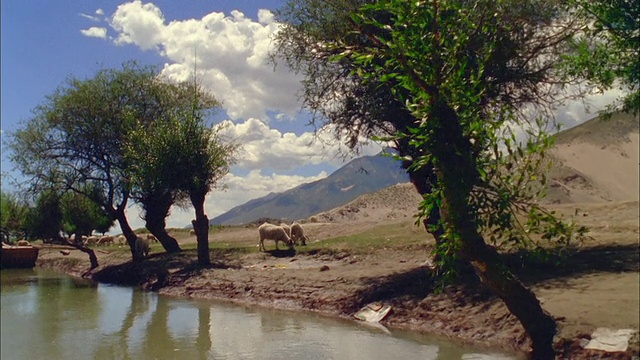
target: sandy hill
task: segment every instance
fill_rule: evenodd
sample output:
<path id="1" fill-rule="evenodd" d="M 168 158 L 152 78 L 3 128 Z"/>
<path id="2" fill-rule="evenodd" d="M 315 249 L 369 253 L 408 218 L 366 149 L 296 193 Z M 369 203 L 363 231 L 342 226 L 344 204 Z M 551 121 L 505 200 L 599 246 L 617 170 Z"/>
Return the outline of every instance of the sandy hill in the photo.
<path id="1" fill-rule="evenodd" d="M 554 203 L 593 203 L 607 201 L 639 201 L 639 182 L 638 178 L 639 164 L 639 118 L 629 114 L 617 114 L 610 118 L 597 117 L 582 124 L 558 134 L 555 145 L 550 153 L 554 161 L 553 168 L 549 176 L 551 186 L 547 201 Z"/>
<path id="2" fill-rule="evenodd" d="M 561 132 L 557 135 L 555 144 L 549 153 L 553 166 L 547 176 L 549 187 L 543 202 L 549 204 L 576 204 L 614 202 L 637 202 L 639 198 L 639 118 L 628 114 L 617 114 L 610 118 L 597 117 L 573 128 Z M 413 218 L 421 198 L 410 183 L 403 183 L 386 188 L 377 192 L 365 194 L 344 205 L 316 215 L 317 221 L 326 222 L 367 221 L 382 222 Z"/>

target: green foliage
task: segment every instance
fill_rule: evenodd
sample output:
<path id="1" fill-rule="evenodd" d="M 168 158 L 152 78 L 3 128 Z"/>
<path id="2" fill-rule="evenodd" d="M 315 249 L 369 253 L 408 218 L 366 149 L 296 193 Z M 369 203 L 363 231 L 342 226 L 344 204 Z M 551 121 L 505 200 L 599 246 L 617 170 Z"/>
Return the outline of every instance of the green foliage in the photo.
<path id="1" fill-rule="evenodd" d="M 2 230 L 8 238 L 16 238 L 24 236 L 26 232 L 27 218 L 30 210 L 28 204 L 20 200 L 16 194 L 4 191 L 0 192 L 0 226 Z"/>
<path id="2" fill-rule="evenodd" d="M 51 240 L 59 238 L 59 233 L 62 227 L 62 214 L 60 204 L 61 196 L 56 190 L 48 190 L 41 193 L 36 200 L 35 206 L 31 210 L 27 221 L 28 237 L 31 239 L 38 239 Z"/>
<path id="3" fill-rule="evenodd" d="M 40 189 L 54 185 L 62 190 L 71 189 L 81 193 L 87 184 L 102 191 L 97 198 L 91 198 L 106 211 L 115 212 L 118 207 L 123 211 L 130 194 L 126 170 L 129 165 L 124 158 L 123 149 L 128 133 L 134 125 L 130 119 L 149 124 L 168 110 L 163 101 L 165 94 L 154 69 L 150 67 L 141 67 L 134 63 L 127 63 L 120 69 L 99 70 L 93 78 L 85 79 L 70 78 L 34 110 L 34 117 L 12 136 L 10 147 L 12 151 L 11 159 L 25 176 L 29 177 L 32 189 L 36 194 Z"/>
<path id="4" fill-rule="evenodd" d="M 557 219 L 538 204 L 537 200 L 545 181 L 539 170 L 544 161 L 544 152 L 551 144 L 551 139 L 545 130 L 546 121 L 532 122 L 517 109 L 527 97 L 530 104 L 544 103 L 545 99 L 534 97 L 546 78 L 526 78 L 510 68 L 512 62 L 520 62 L 530 45 L 528 41 L 543 46 L 534 36 L 523 38 L 526 34 L 541 31 L 556 15 L 553 2 L 537 4 L 538 8 L 529 7 L 527 2 L 518 7 L 512 2 L 477 1 L 472 4 L 457 1 L 413 2 L 391 0 L 378 2 L 363 7 L 354 17 L 358 32 L 370 38 L 370 44 L 355 46 L 340 43 L 341 52 L 332 59 L 337 62 L 350 60 L 357 68 L 352 72 L 367 81 L 390 85 L 395 95 L 401 98 L 417 121 L 404 132 L 398 132 L 397 137 L 405 140 L 421 155 L 411 159 L 410 172 L 432 165 L 436 170 L 444 160 L 457 162 L 461 171 L 452 171 L 453 177 L 442 171 L 431 193 L 425 195 L 419 216 L 428 217 L 434 207 L 442 208 L 442 203 L 461 204 L 469 212 L 449 214 L 451 222 L 442 222 L 445 242 L 436 249 L 444 266 L 453 263 L 463 240 L 456 218 L 468 218 L 478 232 L 489 234 L 489 239 L 494 245 L 537 248 L 541 245 L 530 234 L 539 234 L 541 239 L 563 248 L 585 231 Z M 511 76 L 522 76 L 521 81 L 532 82 L 529 92 L 522 90 L 523 98 L 509 98 L 501 94 L 503 83 L 495 79 L 505 79 Z M 515 127 L 530 129 L 525 144 L 517 142 Z M 564 35 L 550 33 L 549 37 L 562 39 Z M 532 57 L 543 58 L 545 53 L 532 53 Z M 524 223 L 520 223 L 519 216 L 526 216 Z"/>
<path id="5" fill-rule="evenodd" d="M 236 148 L 222 143 L 204 120 L 212 109 L 220 105 L 213 97 L 203 92 L 193 84 L 177 84 L 162 78 L 155 67 L 142 67 L 133 62 L 124 64 L 121 69 L 102 69 L 89 79 L 71 78 L 34 110 L 34 117 L 11 137 L 11 159 L 28 179 L 31 192 L 38 193 L 47 188 L 55 188 L 62 192 L 72 191 L 87 198 L 73 197 L 64 202 L 67 207 L 65 226 L 66 231 L 108 230 L 116 218 L 123 229 L 129 227 L 124 211 L 130 198 L 142 203 L 146 214 L 152 213 L 155 225 L 163 225 L 172 203 L 191 197 L 199 197 L 204 204 L 204 196 L 229 169 L 231 149 Z"/>
<path id="6" fill-rule="evenodd" d="M 152 124 L 139 123 L 131 132 L 125 147 L 125 157 L 130 165 L 128 171 L 132 197 L 141 203 L 145 211 L 145 220 L 153 222 L 163 221 L 168 214 L 170 206 L 174 204 L 185 206 L 189 204 L 188 199 L 197 208 L 203 206 L 206 194 L 214 188 L 219 180 L 229 172 L 236 145 L 219 138 L 216 128 L 208 127 L 205 120 L 206 113 L 219 104 L 215 98 L 194 84 L 167 84 L 167 91 L 172 93 L 171 97 L 179 99 L 184 103 L 168 112 L 164 118 L 159 118 Z"/>
<path id="7" fill-rule="evenodd" d="M 573 38 L 571 51 L 565 56 L 564 70 L 571 75 L 577 74 L 589 80 L 602 90 L 611 89 L 618 86 L 627 93 L 610 106 L 608 112 L 620 110 L 637 114 L 640 110 L 639 88 L 640 84 L 640 3 L 633 0 L 600 0 L 596 1 L 578 0 L 573 0 L 569 2 L 574 7 L 575 13 L 586 21 L 582 34 Z"/>
<path id="8" fill-rule="evenodd" d="M 101 233 L 107 232 L 114 224 L 114 219 L 103 211 L 98 204 L 91 200 L 91 198 L 99 197 L 101 192 L 97 189 L 85 188 L 84 192 L 92 195 L 88 197 L 83 194 L 72 192 L 63 193 L 60 204 L 62 212 L 62 230 L 69 235 L 74 234 L 89 235 L 95 230 Z"/>

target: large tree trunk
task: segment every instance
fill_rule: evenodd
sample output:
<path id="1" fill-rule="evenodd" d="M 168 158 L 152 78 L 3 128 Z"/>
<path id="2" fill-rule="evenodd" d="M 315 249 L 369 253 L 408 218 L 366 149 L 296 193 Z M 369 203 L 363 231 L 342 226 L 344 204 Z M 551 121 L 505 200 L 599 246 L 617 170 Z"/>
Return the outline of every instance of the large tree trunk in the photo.
<path id="1" fill-rule="evenodd" d="M 437 177 L 432 166 L 427 166 L 417 169 L 411 169 L 415 159 L 419 156 L 408 143 L 408 139 L 401 139 L 397 144 L 396 149 L 401 157 L 407 159 L 402 162 L 403 168 L 407 171 L 410 181 L 418 193 L 423 197 L 432 192 L 433 185 L 437 182 Z M 425 230 L 434 237 L 436 244 L 436 249 L 442 245 L 442 237 L 444 233 L 444 229 L 440 221 L 441 217 L 439 207 L 434 206 L 429 214 L 422 221 Z M 431 262 L 430 258 L 426 263 L 431 263 L 435 268 L 440 260 L 437 251 Z"/>
<path id="2" fill-rule="evenodd" d="M 168 207 L 166 211 L 159 207 L 152 207 L 153 211 L 145 210 L 146 227 L 159 241 L 168 253 L 177 253 L 182 251 L 176 239 L 169 235 L 166 229 L 166 223 L 165 219 L 168 213 Z"/>
<path id="3" fill-rule="evenodd" d="M 553 340 L 556 330 L 555 320 L 542 308 L 536 296 L 513 275 L 501 261 L 498 254 L 494 248 L 486 244 L 482 236 L 478 231 L 469 207 L 468 200 L 474 185 L 479 179 L 469 141 L 464 137 L 455 112 L 445 104 L 436 104 L 437 108 L 435 115 L 430 121 L 436 121 L 437 125 L 432 152 L 436 157 L 435 169 L 443 194 L 441 209 L 441 216 L 447 226 L 451 226 L 459 236 L 459 256 L 470 262 L 484 285 L 495 292 L 504 302 L 512 314 L 518 318 L 532 340 L 532 351 L 531 356 L 535 359 L 553 359 L 555 355 L 553 348 Z"/>
<path id="4" fill-rule="evenodd" d="M 143 260 L 144 256 L 136 251 L 136 240 L 137 236 L 128 223 L 125 212 L 124 213 L 125 204 L 121 204 L 114 212 L 114 216 L 118 222 L 120 226 L 121 230 L 123 234 L 126 238 L 132 254 L 132 258 L 133 262 L 138 262 Z"/>
<path id="5" fill-rule="evenodd" d="M 166 230 L 165 223 L 164 221 L 160 222 L 150 222 L 148 219 L 146 223 L 146 228 L 155 236 L 162 245 L 165 250 L 169 253 L 177 253 L 182 251 L 176 239 L 170 235 Z"/>
<path id="6" fill-rule="evenodd" d="M 198 264 L 205 266 L 211 264 L 210 258 L 208 232 L 209 234 L 209 220 L 206 215 L 204 209 L 204 196 L 201 197 L 192 195 L 191 200 L 195 210 L 196 218 L 191 221 L 197 238 L 197 244 Z"/>
<path id="7" fill-rule="evenodd" d="M 169 235 L 166 229 L 166 218 L 169 214 L 169 210 L 173 203 L 173 200 L 170 193 L 163 195 L 159 194 L 152 199 L 150 199 L 143 201 L 145 216 L 146 228 L 156 237 L 163 247 L 168 253 L 177 253 L 182 251 L 176 239 Z"/>

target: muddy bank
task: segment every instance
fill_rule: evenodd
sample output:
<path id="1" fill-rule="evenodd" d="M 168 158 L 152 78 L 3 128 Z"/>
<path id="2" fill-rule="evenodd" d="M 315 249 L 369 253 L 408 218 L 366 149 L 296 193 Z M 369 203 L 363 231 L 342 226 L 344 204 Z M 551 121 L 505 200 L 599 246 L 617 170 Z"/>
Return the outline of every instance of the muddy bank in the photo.
<path id="1" fill-rule="evenodd" d="M 222 300 L 241 304 L 299 311 L 310 311 L 336 317 L 352 319 L 355 312 L 369 302 L 380 302 L 392 306 L 392 311 L 381 323 L 387 327 L 428 333 L 455 341 L 506 351 L 522 355 L 529 349 L 529 340 L 519 323 L 500 301 L 474 283 L 450 286 L 442 292 L 435 292 L 435 283 L 429 271 L 421 265 L 427 248 L 409 248 L 404 251 L 376 251 L 366 255 L 352 254 L 347 251 L 318 251 L 305 254 L 295 254 L 284 251 L 273 251 L 265 253 L 249 253 L 216 251 L 212 253 L 213 266 L 204 268 L 197 265 L 195 251 L 186 251 L 180 254 L 155 254 L 140 264 L 132 264 L 127 253 L 98 254 L 101 266 L 89 274 L 95 281 L 139 287 L 165 295 L 199 299 Z M 88 268 L 88 261 L 76 252 L 64 257 L 58 250 L 42 249 L 37 265 L 58 270 L 76 276 L 81 276 Z M 585 359 L 602 358 L 631 358 L 633 352 L 611 354 L 584 350 L 578 345 L 579 337 L 563 337 L 561 332 L 557 340 L 559 358 Z M 561 327 L 563 319 L 558 319 Z"/>

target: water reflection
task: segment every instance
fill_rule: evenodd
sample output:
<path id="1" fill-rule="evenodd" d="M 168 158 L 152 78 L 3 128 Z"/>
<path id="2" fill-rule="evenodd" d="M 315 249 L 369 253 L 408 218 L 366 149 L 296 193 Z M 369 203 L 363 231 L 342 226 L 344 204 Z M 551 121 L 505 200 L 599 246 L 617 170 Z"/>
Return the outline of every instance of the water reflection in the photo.
<path id="1" fill-rule="evenodd" d="M 1 359 L 274 359 L 293 358 L 316 359 L 469 359 L 510 358 L 500 354 L 492 355 L 455 345 L 437 342 L 433 339 L 410 333 L 394 332 L 390 334 L 365 326 L 309 314 L 294 314 L 278 311 L 166 298 L 128 288 L 101 285 L 43 270 L 17 271 L 2 270 L 1 275 Z"/>

